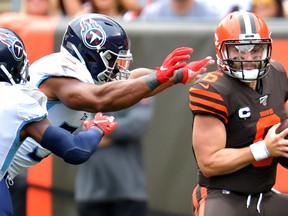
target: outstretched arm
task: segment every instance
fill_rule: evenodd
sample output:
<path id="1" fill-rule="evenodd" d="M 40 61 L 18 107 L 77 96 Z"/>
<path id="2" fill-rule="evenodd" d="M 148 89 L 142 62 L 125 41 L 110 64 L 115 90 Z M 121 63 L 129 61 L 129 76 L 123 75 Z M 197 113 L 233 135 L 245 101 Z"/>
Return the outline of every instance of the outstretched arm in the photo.
<path id="1" fill-rule="evenodd" d="M 215 63 L 215 61 L 211 56 L 207 56 L 206 58 L 199 60 L 193 61 L 188 64 L 184 67 L 178 70 L 174 71 L 174 76 L 167 82 L 161 85 L 150 93 L 149 96 L 151 96 L 155 95 L 169 87 L 170 87 L 175 84 L 179 83 L 186 84 L 184 85 L 193 83 L 196 79 L 198 79 L 201 74 L 201 72 L 205 72 L 207 70 L 207 66 L 211 65 Z M 155 72 L 155 71 L 150 69 L 144 68 L 139 68 L 132 71 L 129 77 L 129 79 L 134 79 L 143 76 L 148 75 Z"/>
<path id="2" fill-rule="evenodd" d="M 97 113 L 94 118 L 91 122 L 88 130 L 80 132 L 74 135 L 63 129 L 59 127 L 52 126 L 47 118 L 37 122 L 30 123 L 24 126 L 22 130 L 20 135 L 22 140 L 27 137 L 32 137 L 36 141 L 42 146 L 58 156 L 64 159 L 67 163 L 74 164 L 79 164 L 84 162 L 88 160 L 92 154 L 96 151 L 98 145 L 101 139 L 104 134 L 108 134 L 114 130 L 117 125 L 117 122 L 114 122 L 114 116 L 103 116 L 102 113 Z"/>
<path id="3" fill-rule="evenodd" d="M 183 47 L 175 50 L 167 56 L 161 67 L 157 67 L 155 71 L 143 68 L 135 70 L 132 74 L 130 79 L 110 82 L 102 85 L 87 84 L 73 78 L 61 77 L 52 77 L 46 80 L 41 84 L 40 88 L 50 100 L 59 100 L 68 107 L 75 110 L 82 110 L 94 113 L 97 112 L 104 112 L 117 111 L 131 106 L 139 102 L 141 99 L 155 95 L 178 83 L 186 84 L 192 82 L 203 69 L 206 65 L 212 63 L 209 61 L 205 61 L 201 60 L 201 67 L 199 67 L 199 61 L 190 63 L 186 66 L 184 62 L 190 58 L 189 54 L 194 50 L 191 48 Z"/>
<path id="4" fill-rule="evenodd" d="M 184 67 L 186 64 L 184 61 L 188 60 L 193 49 L 188 47 L 183 47 L 175 50 L 167 56 L 161 67 L 157 67 L 154 73 L 133 79 L 114 81 L 102 85 L 86 84 L 73 78 L 61 77 L 52 77 L 46 80 L 40 85 L 40 89 L 46 94 L 49 100 L 59 100 L 71 109 L 78 110 L 84 110 L 90 112 L 98 112 L 116 111 L 134 105 L 142 99 L 151 96 L 151 93 L 157 88 L 157 93 L 175 84 L 173 81 L 174 71 Z"/>

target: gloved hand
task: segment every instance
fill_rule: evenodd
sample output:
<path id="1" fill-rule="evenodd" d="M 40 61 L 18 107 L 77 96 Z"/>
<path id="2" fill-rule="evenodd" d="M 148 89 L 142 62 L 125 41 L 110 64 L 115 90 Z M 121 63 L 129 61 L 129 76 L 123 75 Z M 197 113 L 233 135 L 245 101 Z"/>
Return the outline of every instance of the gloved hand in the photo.
<path id="1" fill-rule="evenodd" d="M 189 47 L 181 47 L 174 50 L 174 51 L 167 56 L 163 63 L 161 67 L 157 67 L 156 70 L 156 77 L 157 79 L 161 84 L 167 82 L 174 75 L 174 71 L 184 67 L 186 64 L 187 63 L 183 62 L 182 61 L 191 59 L 190 58 L 190 55 L 193 51 L 193 49 Z"/>
<path id="2" fill-rule="evenodd" d="M 100 128 L 103 132 L 105 136 L 106 135 L 113 131 L 116 127 L 117 127 L 118 123 L 114 121 L 114 116 L 108 116 L 104 115 L 100 112 L 98 112 L 93 120 L 89 121 L 84 121 L 83 125 L 88 129 L 92 126 L 96 126 Z"/>
<path id="3" fill-rule="evenodd" d="M 184 67 L 180 69 L 175 72 L 176 82 L 178 83 L 189 84 L 196 80 L 200 76 L 199 74 L 200 72 L 204 72 L 207 70 L 206 66 L 209 65 L 213 64 L 215 63 L 215 59 L 214 61 L 211 56 L 209 56 L 205 58 L 200 60 L 194 61 L 191 62 Z"/>

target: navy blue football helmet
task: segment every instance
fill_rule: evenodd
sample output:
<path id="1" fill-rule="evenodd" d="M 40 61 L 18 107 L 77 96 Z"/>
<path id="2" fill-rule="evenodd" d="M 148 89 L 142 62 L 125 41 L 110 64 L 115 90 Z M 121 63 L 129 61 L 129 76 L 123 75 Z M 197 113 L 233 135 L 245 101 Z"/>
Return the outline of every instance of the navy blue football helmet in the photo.
<path id="1" fill-rule="evenodd" d="M 29 79 L 29 74 L 28 70 L 29 64 L 23 41 L 16 33 L 9 29 L 0 26 L 0 81 L 8 82 L 12 84 L 17 84 L 21 83 L 22 84 L 26 83 Z"/>
<path id="2" fill-rule="evenodd" d="M 85 64 L 96 84 L 102 84 L 114 80 L 127 79 L 129 76 L 129 66 L 132 59 L 132 55 L 130 52 L 130 42 L 125 31 L 116 21 L 109 17 L 101 14 L 92 13 L 90 14 L 85 14 L 73 19 L 68 25 L 62 41 L 62 46 L 70 53 L 84 64 Z"/>

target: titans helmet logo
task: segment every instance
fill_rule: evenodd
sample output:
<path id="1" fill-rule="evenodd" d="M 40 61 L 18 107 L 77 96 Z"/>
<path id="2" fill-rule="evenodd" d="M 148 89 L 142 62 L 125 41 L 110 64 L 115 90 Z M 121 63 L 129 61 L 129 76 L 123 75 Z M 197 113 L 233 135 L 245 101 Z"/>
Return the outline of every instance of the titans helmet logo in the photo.
<path id="1" fill-rule="evenodd" d="M 14 60 L 18 60 L 18 61 L 22 59 L 24 54 L 24 46 L 20 40 L 16 37 L 9 34 L 1 33 L 0 34 L 0 41 L 6 45 L 8 45 L 7 46 L 9 50 L 12 54 L 12 56 L 16 59 Z"/>
<path id="2" fill-rule="evenodd" d="M 94 49 L 96 50 L 101 48 L 104 44 L 106 40 L 106 35 L 103 29 L 100 25 L 97 24 L 97 22 L 89 18 L 85 18 L 87 19 L 83 19 L 80 23 L 81 27 L 81 31 L 82 41 L 84 42 L 85 46 L 89 48 L 90 49 Z"/>

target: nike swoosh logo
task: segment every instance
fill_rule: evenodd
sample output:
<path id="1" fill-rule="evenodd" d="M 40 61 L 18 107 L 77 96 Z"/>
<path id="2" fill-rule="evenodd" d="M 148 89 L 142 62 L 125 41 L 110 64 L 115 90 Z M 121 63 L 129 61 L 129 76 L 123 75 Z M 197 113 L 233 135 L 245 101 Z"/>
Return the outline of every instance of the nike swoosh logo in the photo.
<path id="1" fill-rule="evenodd" d="M 200 85 L 205 89 L 207 89 L 211 86 L 209 84 L 199 83 L 199 85 Z"/>

